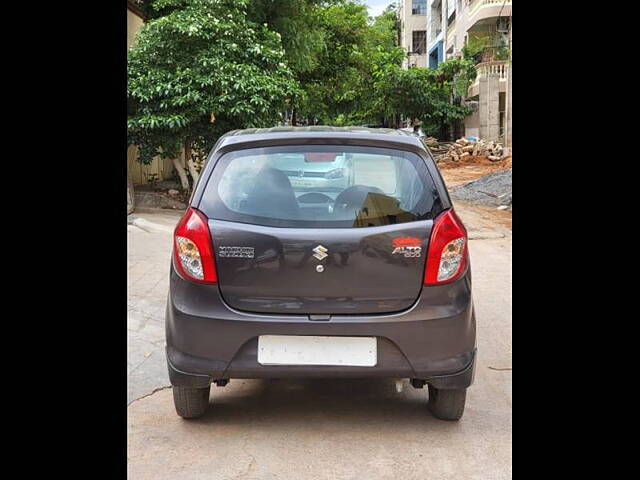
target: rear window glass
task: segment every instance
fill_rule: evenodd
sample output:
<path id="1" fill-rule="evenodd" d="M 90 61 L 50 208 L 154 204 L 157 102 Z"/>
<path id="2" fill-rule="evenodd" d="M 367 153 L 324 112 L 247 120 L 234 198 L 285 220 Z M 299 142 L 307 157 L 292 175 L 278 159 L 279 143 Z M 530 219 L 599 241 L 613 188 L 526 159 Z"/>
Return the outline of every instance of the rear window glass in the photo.
<path id="1" fill-rule="evenodd" d="M 200 208 L 209 218 L 268 226 L 329 228 L 346 227 L 367 227 L 396 224 L 434 218 L 442 209 L 441 202 L 423 159 L 414 153 L 400 150 L 370 147 L 305 145 L 301 146 L 273 147 L 239 150 L 224 154 L 218 161 L 204 191 Z"/>

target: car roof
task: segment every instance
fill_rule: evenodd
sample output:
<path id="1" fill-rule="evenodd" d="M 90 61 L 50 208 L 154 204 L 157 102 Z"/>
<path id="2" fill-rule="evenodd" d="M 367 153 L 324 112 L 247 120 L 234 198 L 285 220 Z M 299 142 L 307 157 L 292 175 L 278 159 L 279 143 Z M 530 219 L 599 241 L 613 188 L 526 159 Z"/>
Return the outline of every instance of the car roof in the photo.
<path id="1" fill-rule="evenodd" d="M 316 125 L 318 126 L 295 127 L 289 126 L 235 130 L 225 133 L 219 140 L 217 149 L 227 146 L 266 140 L 271 141 L 284 140 L 289 141 L 294 140 L 317 139 L 338 139 L 351 140 L 366 143 L 370 141 L 377 143 L 386 142 L 405 145 L 425 150 L 425 146 L 419 138 L 407 132 L 399 130 L 386 128 L 372 128 L 352 126 L 340 127 Z"/>

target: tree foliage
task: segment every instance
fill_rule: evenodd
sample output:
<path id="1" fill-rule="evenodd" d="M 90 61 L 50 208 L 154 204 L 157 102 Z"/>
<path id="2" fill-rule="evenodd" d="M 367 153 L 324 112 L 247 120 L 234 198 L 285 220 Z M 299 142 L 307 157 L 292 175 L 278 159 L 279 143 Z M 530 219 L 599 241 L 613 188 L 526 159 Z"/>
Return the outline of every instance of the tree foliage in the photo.
<path id="1" fill-rule="evenodd" d="M 202 155 L 208 151 L 220 135 L 231 129 L 274 126 L 281 122 L 284 110 L 295 112 L 294 119 L 304 122 L 336 125 L 373 123 L 396 126 L 400 117 L 420 121 L 431 131 L 441 130 L 464 117 L 470 110 L 459 102 L 475 75 L 472 59 L 454 59 L 441 63 L 437 69 L 419 68 L 402 69 L 405 51 L 398 46 L 398 23 L 394 5 L 372 20 L 362 3 L 351 0 L 151 0 L 144 3 L 147 20 L 128 56 L 128 123 L 129 143 L 138 145 L 141 162 L 149 162 L 156 154 L 175 159 L 183 145 L 188 145 Z"/>
<path id="2" fill-rule="evenodd" d="M 285 60 L 294 73 L 298 74 L 312 70 L 317 66 L 321 52 L 326 48 L 326 36 L 318 13 L 321 9 L 342 0 L 252 0 L 248 14 L 253 21 L 260 24 L 266 24 L 268 28 L 280 34 L 285 52 Z"/>
<path id="3" fill-rule="evenodd" d="M 367 26 L 366 6 L 355 3 L 348 3 L 344 5 L 335 5 L 319 10 L 318 14 L 320 26 L 324 32 L 327 48 L 324 48 L 318 57 L 316 68 L 302 75 L 299 79 L 306 95 L 299 101 L 298 106 L 301 116 L 315 119 L 321 123 L 333 122 L 338 115 L 357 110 L 356 102 L 364 83 L 363 78 L 358 78 L 364 64 L 366 52 L 362 50 L 366 39 Z"/>
<path id="4" fill-rule="evenodd" d="M 399 39 L 400 27 L 395 4 L 392 3 L 378 16 L 373 19 L 372 28 L 373 42 L 385 49 L 392 49 L 399 44 Z"/>
<path id="5" fill-rule="evenodd" d="M 470 35 L 467 43 L 462 49 L 463 58 L 468 59 L 476 64 L 478 63 L 492 61 L 501 61 L 508 60 L 509 56 L 509 49 L 503 36 L 490 32 L 482 32 L 474 35 Z"/>
<path id="6" fill-rule="evenodd" d="M 441 63 L 437 69 L 419 68 L 402 69 L 402 63 L 405 53 L 398 45 L 398 22 L 394 5 L 390 5 L 382 14 L 372 20 L 368 18 L 365 6 L 355 1 L 347 0 L 316 9 L 327 47 L 321 51 L 315 68 L 297 76 L 304 94 L 295 101 L 299 118 L 309 122 L 335 125 L 358 124 L 375 124 L 395 127 L 401 117 L 421 122 L 430 130 L 443 132 L 450 126 L 464 118 L 471 111 L 459 100 L 465 94 L 476 73 L 473 62 L 461 59 L 454 59 Z"/>
<path id="7" fill-rule="evenodd" d="M 231 129 L 270 126 L 279 121 L 287 99 L 293 95 L 297 88 L 293 74 L 287 65 L 279 34 L 247 18 L 247 0 L 156 0 L 150 4 L 160 15 L 146 22 L 137 38 L 137 43 L 128 53 L 128 98 L 129 104 L 128 141 L 139 146 L 140 161 L 147 163 L 157 154 L 174 159 L 181 147 L 188 143 L 194 148 L 208 150 L 219 135 Z"/>
<path id="8" fill-rule="evenodd" d="M 424 123 L 425 129 L 435 133 L 444 126 L 449 126 L 462 119 L 470 112 L 469 108 L 461 104 L 460 98 L 467 90 L 476 73 L 472 63 L 464 60 L 453 59 L 441 63 L 437 69 L 421 68 L 403 69 L 394 64 L 382 63 L 376 71 L 376 80 L 374 89 L 377 93 L 377 102 L 374 110 L 386 118 L 402 114 L 405 118 Z"/>
<path id="9" fill-rule="evenodd" d="M 300 117 L 314 123 L 337 124 L 367 123 L 372 118 L 372 105 L 375 94 L 373 90 L 375 64 L 383 58 L 401 64 L 401 50 L 396 46 L 397 28 L 393 7 L 370 23 L 366 7 L 361 3 L 347 0 L 317 9 L 319 26 L 324 33 L 326 47 L 319 53 L 315 68 L 300 75 L 299 80 L 304 93 L 295 103 Z"/>

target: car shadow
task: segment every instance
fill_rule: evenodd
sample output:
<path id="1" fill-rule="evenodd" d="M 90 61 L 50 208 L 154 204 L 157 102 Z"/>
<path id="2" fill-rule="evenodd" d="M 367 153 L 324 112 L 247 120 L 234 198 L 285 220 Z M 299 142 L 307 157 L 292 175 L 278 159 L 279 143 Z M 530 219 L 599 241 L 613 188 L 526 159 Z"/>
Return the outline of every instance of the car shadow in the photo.
<path id="1" fill-rule="evenodd" d="M 427 407 L 427 387 L 415 390 L 405 379 L 402 393 L 397 393 L 394 379 L 299 379 L 239 380 L 231 380 L 229 387 L 221 388 L 212 385 L 209 409 L 205 416 L 197 420 L 198 424 L 225 425 L 253 425 L 263 423 L 283 425 L 330 428 L 331 423 L 339 424 L 344 422 L 379 427 L 385 424 L 404 425 L 410 428 L 439 428 L 450 429 L 457 422 L 446 422 L 433 417 Z M 236 384 L 233 390 L 229 389 L 232 384 Z"/>

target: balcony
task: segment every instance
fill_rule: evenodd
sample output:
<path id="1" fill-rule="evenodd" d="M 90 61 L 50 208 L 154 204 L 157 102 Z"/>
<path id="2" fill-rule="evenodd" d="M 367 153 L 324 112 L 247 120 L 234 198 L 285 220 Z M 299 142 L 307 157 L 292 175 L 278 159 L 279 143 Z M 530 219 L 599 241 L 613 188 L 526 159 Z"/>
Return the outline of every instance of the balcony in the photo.
<path id="1" fill-rule="evenodd" d="M 490 75 L 498 75 L 499 92 L 506 92 L 506 85 L 509 68 L 509 62 L 505 61 L 492 61 L 490 62 L 484 62 L 476 65 L 477 76 L 472 85 L 470 86 L 467 98 L 471 98 L 477 96 L 479 93 L 479 84 L 480 78 Z"/>
<path id="2" fill-rule="evenodd" d="M 471 28 L 476 23 L 482 20 L 499 16 L 508 17 L 512 15 L 512 0 L 475 0 L 468 5 L 467 22 L 467 29 Z"/>
<path id="3" fill-rule="evenodd" d="M 495 5 L 502 6 L 503 3 L 507 5 L 511 6 L 512 2 L 511 0 L 471 0 L 469 3 L 469 7 L 472 12 L 484 6 L 489 5 Z"/>

